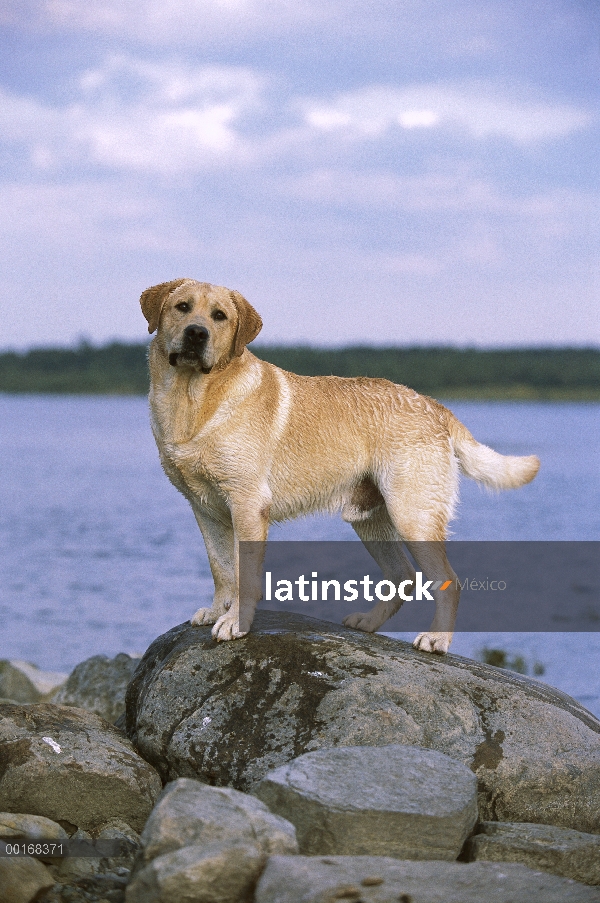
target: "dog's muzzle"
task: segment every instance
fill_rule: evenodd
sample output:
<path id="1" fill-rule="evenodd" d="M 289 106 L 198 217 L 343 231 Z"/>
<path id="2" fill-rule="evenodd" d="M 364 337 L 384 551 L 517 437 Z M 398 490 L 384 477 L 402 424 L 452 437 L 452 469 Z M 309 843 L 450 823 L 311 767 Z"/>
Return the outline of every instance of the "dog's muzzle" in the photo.
<path id="1" fill-rule="evenodd" d="M 173 352 L 169 354 L 169 361 L 170 365 L 176 367 L 182 358 L 184 362 L 193 363 L 201 363 L 209 336 L 209 332 L 206 327 L 196 324 L 191 324 L 184 329 L 182 346 L 180 352 Z M 206 373 L 210 372 L 211 367 L 201 367 L 202 372 Z"/>

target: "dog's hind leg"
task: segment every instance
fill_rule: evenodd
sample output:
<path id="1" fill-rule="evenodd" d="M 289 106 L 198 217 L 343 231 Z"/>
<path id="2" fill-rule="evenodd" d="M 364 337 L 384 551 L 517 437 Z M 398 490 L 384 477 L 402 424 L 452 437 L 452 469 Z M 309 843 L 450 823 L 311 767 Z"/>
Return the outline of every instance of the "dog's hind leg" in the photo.
<path id="1" fill-rule="evenodd" d="M 441 454 L 434 455 L 432 450 L 430 458 L 413 458 L 409 480 L 404 473 L 389 481 L 383 492 L 390 517 L 398 533 L 402 538 L 422 574 L 421 584 L 431 581 L 428 587 L 423 586 L 422 596 L 435 599 L 435 615 L 429 630 L 418 635 L 413 642 L 415 648 L 428 652 L 447 653 L 452 639 L 460 593 L 456 575 L 448 562 L 445 545 L 447 523 L 452 513 L 457 493 L 458 475 L 455 459 Z M 437 582 L 438 589 L 432 589 Z"/>
<path id="2" fill-rule="evenodd" d="M 413 642 L 414 647 L 423 651 L 442 653 L 447 652 L 453 635 L 460 594 L 457 577 L 449 563 L 446 554 L 445 541 L 421 541 L 411 542 L 407 541 L 406 545 L 422 572 L 424 582 L 431 581 L 432 585 L 441 583 L 444 589 L 428 590 L 435 600 L 435 614 L 429 631 L 419 633 Z"/>
<path id="3" fill-rule="evenodd" d="M 355 531 L 373 558 L 380 567 L 385 579 L 393 582 L 396 586 L 405 580 L 414 580 L 415 572 L 403 549 L 402 541 L 391 520 L 384 503 L 378 509 L 362 520 L 351 522 Z M 380 601 L 368 612 L 357 612 L 344 618 L 342 622 L 345 626 L 369 632 L 374 632 L 398 611 L 403 602 L 398 595 L 389 600 Z"/>

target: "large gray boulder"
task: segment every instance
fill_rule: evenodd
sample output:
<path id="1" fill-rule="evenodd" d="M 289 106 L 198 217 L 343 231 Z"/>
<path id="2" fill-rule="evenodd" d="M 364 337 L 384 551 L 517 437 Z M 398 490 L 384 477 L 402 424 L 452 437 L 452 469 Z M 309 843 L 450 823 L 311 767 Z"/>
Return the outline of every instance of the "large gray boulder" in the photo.
<path id="1" fill-rule="evenodd" d="M 454 655 L 438 656 L 417 651 L 409 644 L 296 615 L 259 611 L 249 635 L 240 640 L 216 644 L 207 628 L 182 624 L 155 640 L 142 659 L 127 693 L 127 733 L 145 758 L 168 780 L 183 776 L 246 790 L 255 786 L 267 772 L 304 753 L 326 747 L 401 744 L 435 749 L 468 766 L 477 775 L 479 816 L 482 820 L 548 823 L 600 834 L 600 722 L 570 697 L 535 680 Z"/>
<path id="2" fill-rule="evenodd" d="M 56 704 L 78 707 L 94 713 L 113 723 L 125 712 L 125 695 L 127 687 L 139 662 L 139 658 L 132 657 L 122 652 L 111 659 L 104 655 L 96 655 L 78 664 L 63 685 L 51 696 L 50 701 Z"/>
<path id="3" fill-rule="evenodd" d="M 600 835 L 584 833 L 554 826 L 518 823 L 512 824 L 485 822 L 478 826 L 477 833 L 466 842 L 464 853 L 465 861 L 494 861 L 519 862 L 531 868 L 546 871 L 592 885 L 600 885 Z"/>
<path id="4" fill-rule="evenodd" d="M 64 826 L 94 831 L 114 818 L 121 819 L 137 831 L 141 830 L 163 785 L 155 770 L 136 753 L 131 744 L 115 727 L 97 716 L 79 709 L 43 703 L 23 706 L 0 704 L 0 811 L 46 816 Z"/>
<path id="5" fill-rule="evenodd" d="M 240 903 L 251 900 L 254 887 L 270 854 L 295 854 L 298 849 L 294 826 L 271 812 L 262 801 L 233 789 L 211 787 L 191 779 L 180 779 L 167 785 L 148 820 L 141 837 L 142 853 L 127 892 L 127 903 L 181 903 L 184 899 L 207 903 Z"/>
<path id="6" fill-rule="evenodd" d="M 373 903 L 493 903 L 600 903 L 600 891 L 565 878 L 534 871 L 520 864 L 481 862 L 469 864 L 433 861 L 427 862 L 403 861 L 384 857 L 356 856 L 307 857 L 272 856 L 256 888 L 255 903 Z"/>
<path id="7" fill-rule="evenodd" d="M 466 766 L 438 752 L 414 747 L 392 745 L 383 747 L 355 747 L 328 749 L 307 753 L 287 764 L 269 772 L 257 787 L 256 794 L 271 810 L 295 824 L 300 851 L 305 854 L 373 855 L 412 859 L 456 860 L 477 819 L 477 784 L 475 776 Z"/>

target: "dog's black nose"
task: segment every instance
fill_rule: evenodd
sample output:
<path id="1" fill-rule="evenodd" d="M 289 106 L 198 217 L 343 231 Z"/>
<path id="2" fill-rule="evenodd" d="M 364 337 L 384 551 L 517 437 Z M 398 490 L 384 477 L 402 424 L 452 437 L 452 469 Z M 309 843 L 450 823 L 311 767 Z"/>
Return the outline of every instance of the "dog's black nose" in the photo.
<path id="1" fill-rule="evenodd" d="M 187 340 L 193 344 L 199 344 L 204 342 L 208 339 L 209 335 L 208 329 L 202 326 L 194 324 L 191 324 L 185 328 L 184 335 Z"/>

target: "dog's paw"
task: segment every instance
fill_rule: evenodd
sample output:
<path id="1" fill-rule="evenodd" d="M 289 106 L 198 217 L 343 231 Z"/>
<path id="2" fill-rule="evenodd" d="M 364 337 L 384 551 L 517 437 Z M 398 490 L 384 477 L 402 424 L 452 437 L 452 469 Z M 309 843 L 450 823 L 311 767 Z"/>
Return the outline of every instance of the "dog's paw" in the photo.
<path id="1" fill-rule="evenodd" d="M 227 641 L 240 638 L 246 635 L 248 631 L 240 631 L 238 619 L 227 612 L 219 618 L 214 625 L 211 633 L 214 640 L 218 642 L 223 641 Z"/>
<path id="2" fill-rule="evenodd" d="M 211 608 L 199 608 L 191 619 L 191 624 L 194 626 L 201 626 L 214 624 L 218 618 L 218 614 Z"/>
<path id="3" fill-rule="evenodd" d="M 358 612 L 345 617 L 342 622 L 344 626 L 354 629 L 361 630 L 367 632 L 373 632 L 381 625 L 373 623 L 370 613 Z"/>
<path id="4" fill-rule="evenodd" d="M 452 637 L 452 633 L 438 632 L 423 632 L 418 635 L 413 642 L 413 647 L 422 651 L 441 654 L 445 654 L 449 649 Z"/>

